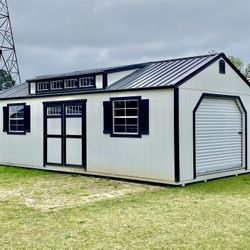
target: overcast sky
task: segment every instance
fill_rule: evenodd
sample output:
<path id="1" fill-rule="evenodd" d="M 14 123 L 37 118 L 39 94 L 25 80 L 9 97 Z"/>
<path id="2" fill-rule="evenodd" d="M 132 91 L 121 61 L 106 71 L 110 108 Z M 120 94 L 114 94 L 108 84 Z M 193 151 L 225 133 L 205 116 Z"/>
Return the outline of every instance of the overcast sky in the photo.
<path id="1" fill-rule="evenodd" d="M 240 57 L 250 64 L 250 46 L 249 17 L 250 1 L 244 0 L 158 0 L 8 0 L 22 80 L 44 74 L 69 72 L 77 70 L 126 64 L 193 55 L 206 54 L 212 50 Z"/>

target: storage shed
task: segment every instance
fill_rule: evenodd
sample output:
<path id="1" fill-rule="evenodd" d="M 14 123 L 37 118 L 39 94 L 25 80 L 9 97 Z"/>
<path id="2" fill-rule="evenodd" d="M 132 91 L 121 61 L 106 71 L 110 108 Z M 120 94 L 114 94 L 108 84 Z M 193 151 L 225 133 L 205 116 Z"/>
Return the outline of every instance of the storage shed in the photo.
<path id="1" fill-rule="evenodd" d="M 250 93 L 249 82 L 232 64 L 224 53 L 207 55 L 123 66 L 36 77 L 27 81 L 0 94 L 0 109 L 2 120 L 0 126 L 0 164 L 24 167 L 112 177 L 178 185 L 225 176 L 241 174 L 249 172 L 249 146 L 247 136 L 249 126 L 247 114 L 250 109 Z"/>

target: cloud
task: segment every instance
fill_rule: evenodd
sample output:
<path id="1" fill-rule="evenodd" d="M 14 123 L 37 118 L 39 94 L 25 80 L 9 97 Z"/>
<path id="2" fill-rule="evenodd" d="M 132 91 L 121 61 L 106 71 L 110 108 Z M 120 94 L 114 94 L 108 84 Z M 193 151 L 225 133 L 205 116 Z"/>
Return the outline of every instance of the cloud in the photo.
<path id="1" fill-rule="evenodd" d="M 232 1 L 205 1 L 191 0 L 187 1 L 175 0 L 125 0 L 121 1 L 115 0 L 56 0 L 52 1 L 46 0 L 41 1 L 27 0 L 11 0 L 9 5 L 20 67 L 23 79 L 32 77 L 36 75 L 71 71 L 79 69 L 102 67 L 120 64 L 124 64 L 183 56 L 202 54 L 206 53 L 212 49 L 219 52 L 223 51 L 230 55 L 239 56 L 250 63 L 249 47 L 248 42 L 250 38 L 248 30 L 248 20 L 250 3 L 244 0 Z"/>

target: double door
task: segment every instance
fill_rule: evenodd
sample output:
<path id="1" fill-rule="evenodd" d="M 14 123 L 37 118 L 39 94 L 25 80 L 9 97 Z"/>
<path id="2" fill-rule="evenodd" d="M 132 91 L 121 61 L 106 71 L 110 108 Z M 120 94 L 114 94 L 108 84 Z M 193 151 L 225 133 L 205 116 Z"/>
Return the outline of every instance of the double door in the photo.
<path id="1" fill-rule="evenodd" d="M 67 102 L 52 102 L 44 103 L 44 165 L 52 165 L 70 167 L 86 167 L 86 103 L 83 101 L 69 101 Z"/>

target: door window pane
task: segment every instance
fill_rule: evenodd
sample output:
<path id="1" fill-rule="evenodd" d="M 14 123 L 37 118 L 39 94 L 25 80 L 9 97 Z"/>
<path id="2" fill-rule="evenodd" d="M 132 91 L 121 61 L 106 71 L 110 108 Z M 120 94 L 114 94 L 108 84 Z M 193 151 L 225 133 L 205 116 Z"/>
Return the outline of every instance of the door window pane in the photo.
<path id="1" fill-rule="evenodd" d="M 82 113 L 82 106 L 80 105 L 69 105 L 71 106 L 66 106 L 66 115 L 81 115 Z"/>
<path id="2" fill-rule="evenodd" d="M 47 116 L 60 116 L 62 113 L 62 107 L 60 106 L 55 106 L 51 107 L 48 107 L 47 110 Z"/>

